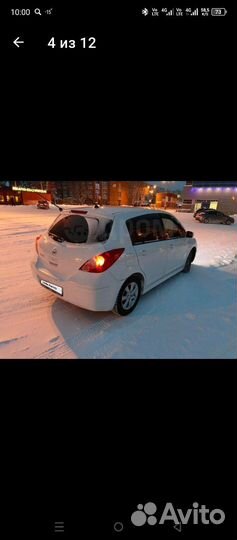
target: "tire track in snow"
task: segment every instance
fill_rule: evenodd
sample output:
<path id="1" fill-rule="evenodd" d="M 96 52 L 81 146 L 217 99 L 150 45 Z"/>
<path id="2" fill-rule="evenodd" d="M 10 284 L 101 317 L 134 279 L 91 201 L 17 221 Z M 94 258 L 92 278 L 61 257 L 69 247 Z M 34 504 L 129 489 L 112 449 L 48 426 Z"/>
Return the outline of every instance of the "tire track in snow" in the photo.
<path id="1" fill-rule="evenodd" d="M 90 343 L 95 341 L 99 335 L 103 334 L 107 330 L 111 327 L 111 319 L 102 319 L 91 325 L 85 330 L 80 332 L 79 334 L 66 339 L 45 350 L 38 355 L 34 356 L 34 359 L 41 359 L 46 357 L 46 354 L 48 359 L 53 358 L 63 358 L 67 354 L 73 353 L 76 354 L 75 349 L 80 350 L 83 343 L 85 344 L 89 341 Z"/>
<path id="2" fill-rule="evenodd" d="M 156 323 L 158 317 L 156 300 L 154 297 L 154 304 L 150 305 L 149 299 L 146 295 L 141 298 L 141 302 L 135 312 L 129 318 L 123 318 L 112 314 L 106 318 L 99 320 L 95 323 L 79 333 L 58 343 L 53 346 L 46 349 L 33 358 L 35 359 L 58 359 L 69 358 L 75 355 L 78 358 L 112 358 L 115 353 L 122 352 L 125 344 L 131 348 L 137 345 L 138 336 L 141 340 L 143 334 L 151 327 L 153 320 L 153 316 L 156 315 Z M 161 305 L 166 301 L 164 296 L 159 289 L 156 294 L 159 295 L 159 304 Z M 113 331 L 113 339 L 111 342 L 111 335 L 109 330 Z M 145 317 L 143 312 L 144 304 L 146 304 Z M 167 286 L 164 282 L 163 289 Z M 93 353 L 97 350 L 96 354 Z"/>

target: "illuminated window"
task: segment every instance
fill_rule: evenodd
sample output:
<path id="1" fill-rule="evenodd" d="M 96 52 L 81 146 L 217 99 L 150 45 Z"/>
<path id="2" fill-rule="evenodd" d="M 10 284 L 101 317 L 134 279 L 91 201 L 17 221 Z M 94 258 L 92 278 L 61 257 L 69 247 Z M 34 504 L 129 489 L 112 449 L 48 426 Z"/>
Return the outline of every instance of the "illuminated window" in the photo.
<path id="1" fill-rule="evenodd" d="M 202 203 L 201 202 L 197 202 L 195 205 L 194 212 L 195 210 L 195 212 L 201 208 L 202 208 Z"/>
<path id="2" fill-rule="evenodd" d="M 209 208 L 211 209 L 215 209 L 215 211 L 218 207 L 218 201 L 211 201 L 210 204 Z"/>

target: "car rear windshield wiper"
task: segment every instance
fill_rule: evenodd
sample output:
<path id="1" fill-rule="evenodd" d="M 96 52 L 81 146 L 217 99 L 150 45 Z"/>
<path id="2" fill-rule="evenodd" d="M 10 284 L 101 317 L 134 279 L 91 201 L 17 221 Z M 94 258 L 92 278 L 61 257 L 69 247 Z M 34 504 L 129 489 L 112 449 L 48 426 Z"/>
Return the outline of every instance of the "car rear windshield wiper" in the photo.
<path id="1" fill-rule="evenodd" d="M 51 232 L 49 232 L 49 236 L 53 238 L 55 241 L 60 242 L 61 242 L 61 243 L 65 241 L 65 239 L 64 238 L 57 235 Z"/>

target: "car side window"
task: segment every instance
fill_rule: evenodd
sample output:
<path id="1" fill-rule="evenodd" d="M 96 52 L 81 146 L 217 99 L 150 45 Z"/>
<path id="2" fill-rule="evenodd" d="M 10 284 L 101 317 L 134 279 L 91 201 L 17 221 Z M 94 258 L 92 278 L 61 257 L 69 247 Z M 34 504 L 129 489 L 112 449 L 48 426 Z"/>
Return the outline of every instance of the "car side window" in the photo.
<path id="1" fill-rule="evenodd" d="M 137 245 L 146 243 L 155 242 L 159 241 L 164 239 L 162 224 L 159 216 L 152 216 L 145 214 L 147 215 L 140 216 L 136 218 L 133 218 L 127 221 L 127 226 L 130 236 L 133 245 Z"/>
<path id="2" fill-rule="evenodd" d="M 170 217 L 162 216 L 162 220 L 164 229 L 164 239 L 167 240 L 171 240 L 177 238 L 182 238 L 186 236 L 186 235 L 185 231 L 180 224 Z"/>

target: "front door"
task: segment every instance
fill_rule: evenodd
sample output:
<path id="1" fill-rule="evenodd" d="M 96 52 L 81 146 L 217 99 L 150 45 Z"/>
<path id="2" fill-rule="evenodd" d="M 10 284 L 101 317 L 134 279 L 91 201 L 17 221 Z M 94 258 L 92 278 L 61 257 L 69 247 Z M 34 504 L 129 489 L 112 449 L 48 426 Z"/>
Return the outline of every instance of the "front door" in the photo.
<path id="1" fill-rule="evenodd" d="M 146 214 L 129 220 L 127 224 L 131 239 L 138 259 L 139 265 L 145 277 L 145 288 L 148 288 L 163 279 L 167 273 L 168 255 L 167 243 L 163 241 L 163 235 L 162 224 L 159 215 L 146 213 Z"/>
<path id="2" fill-rule="evenodd" d="M 168 255 L 167 268 L 167 274 L 170 274 L 184 267 L 187 259 L 188 254 L 187 252 L 188 248 L 187 244 L 186 231 L 178 221 L 173 216 L 162 215 L 162 221 L 164 229 L 164 240 L 163 244 L 166 246 Z"/>

